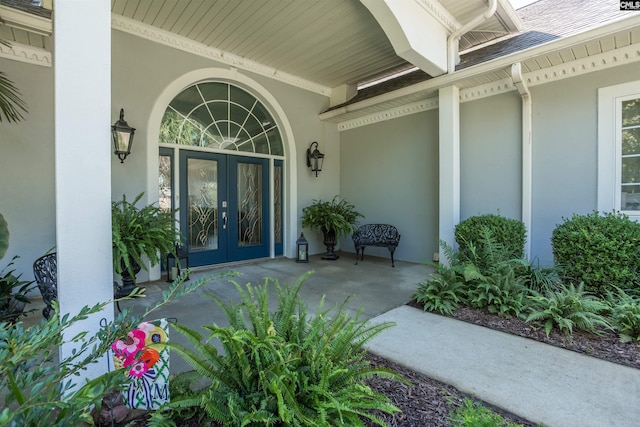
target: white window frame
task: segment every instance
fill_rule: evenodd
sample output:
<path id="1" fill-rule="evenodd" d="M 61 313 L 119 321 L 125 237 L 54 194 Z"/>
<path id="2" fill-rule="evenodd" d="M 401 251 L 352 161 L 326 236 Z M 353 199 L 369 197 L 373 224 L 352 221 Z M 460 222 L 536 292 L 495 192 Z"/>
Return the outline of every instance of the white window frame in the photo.
<path id="1" fill-rule="evenodd" d="M 621 191 L 622 139 L 622 101 L 640 98 L 640 81 L 635 81 L 618 85 L 598 89 L 598 165 L 597 210 L 601 212 L 621 212 L 636 220 L 640 220 L 640 211 L 621 210 Z"/>

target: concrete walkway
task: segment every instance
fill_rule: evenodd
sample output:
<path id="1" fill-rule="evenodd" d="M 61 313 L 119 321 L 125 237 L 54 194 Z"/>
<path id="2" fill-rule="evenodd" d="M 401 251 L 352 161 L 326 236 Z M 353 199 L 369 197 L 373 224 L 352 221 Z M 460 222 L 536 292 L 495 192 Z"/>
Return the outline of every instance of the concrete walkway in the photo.
<path id="1" fill-rule="evenodd" d="M 374 318 L 372 322 L 395 322 L 397 326 L 384 331 L 369 343 L 370 351 L 476 396 L 480 399 L 537 423 L 552 427 L 640 427 L 640 371 L 534 341 L 422 311 L 408 306 L 401 306 Z"/>
<path id="2" fill-rule="evenodd" d="M 426 265 L 397 261 L 394 269 L 387 257 L 365 256 L 365 260 L 355 265 L 355 254 L 343 253 L 339 261 L 325 261 L 314 255 L 307 265 L 283 258 L 235 265 L 225 265 L 192 273 L 191 280 L 233 270 L 241 274 L 233 280 L 240 284 L 262 283 L 265 277 L 276 278 L 282 285 L 294 283 L 298 277 L 310 270 L 314 270 L 301 289 L 301 296 L 312 312 L 324 296 L 326 308 L 341 304 L 348 298 L 347 311 L 353 315 L 360 312 L 362 320 L 377 322 L 394 322 L 398 325 L 386 330 L 369 342 L 370 351 L 453 386 L 480 399 L 534 422 L 542 423 L 548 427 L 640 427 L 640 371 L 526 339 L 422 311 L 405 305 L 416 290 L 416 285 L 428 276 L 431 271 Z M 214 323 L 224 326 L 227 319 L 214 302 L 203 294 L 215 294 L 228 301 L 239 301 L 238 293 L 228 279 L 217 279 L 208 283 L 193 295 L 177 299 L 156 316 L 176 317 L 179 322 L 193 328 Z M 141 284 L 146 289 L 147 297 L 121 303 L 139 312 L 157 299 L 169 285 L 164 281 Z M 177 372 L 190 368 L 177 356 L 171 360 L 171 372 Z M 25 323 L 40 321 L 39 309 Z M 274 309 L 278 303 L 274 294 L 269 303 Z M 173 334 L 171 339 L 181 341 L 179 334 Z"/>

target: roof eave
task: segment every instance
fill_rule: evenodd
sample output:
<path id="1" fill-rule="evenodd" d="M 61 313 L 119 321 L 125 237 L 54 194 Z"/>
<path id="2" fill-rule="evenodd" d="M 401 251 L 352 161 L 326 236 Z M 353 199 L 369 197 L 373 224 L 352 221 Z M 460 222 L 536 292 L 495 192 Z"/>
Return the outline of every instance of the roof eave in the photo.
<path id="1" fill-rule="evenodd" d="M 356 112 L 380 104 L 397 101 L 406 96 L 412 95 L 418 92 L 431 92 L 444 87 L 455 85 L 456 83 L 475 76 L 504 69 L 514 63 L 520 62 L 533 57 L 545 55 L 562 50 L 622 31 L 629 30 L 640 26 L 640 17 L 635 15 L 610 22 L 604 25 L 587 31 L 563 38 L 551 41 L 485 62 L 448 74 L 440 76 L 412 85 L 325 112 L 319 115 L 320 120 L 335 121 L 343 114 Z"/>

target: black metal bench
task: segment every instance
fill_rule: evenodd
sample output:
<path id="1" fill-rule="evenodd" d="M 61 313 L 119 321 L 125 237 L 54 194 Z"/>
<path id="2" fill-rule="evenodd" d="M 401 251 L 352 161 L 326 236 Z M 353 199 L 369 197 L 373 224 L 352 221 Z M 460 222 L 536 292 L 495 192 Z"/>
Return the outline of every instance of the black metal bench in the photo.
<path id="1" fill-rule="evenodd" d="M 52 308 L 52 302 L 56 300 L 58 295 L 57 288 L 57 256 L 56 251 L 45 255 L 39 258 L 34 262 L 33 267 L 34 277 L 45 304 L 42 313 L 45 318 L 49 319 Z M 121 287 L 114 281 L 114 295 L 116 299 L 128 295 L 121 292 Z M 120 312 L 119 302 L 116 302 L 117 309 Z"/>
<path id="2" fill-rule="evenodd" d="M 392 267 L 395 267 L 394 262 L 394 253 L 401 237 L 396 227 L 388 224 L 366 224 L 361 226 L 353 233 L 352 238 L 354 242 L 356 253 L 356 266 L 357 264 L 359 255 L 361 261 L 363 260 L 365 247 L 368 246 L 387 247 L 391 255 Z"/>
<path id="3" fill-rule="evenodd" d="M 33 265 L 34 276 L 41 295 L 46 306 L 42 309 L 43 316 L 47 319 L 49 319 L 52 308 L 52 302 L 57 299 L 57 261 L 56 252 L 45 255 L 37 259 Z"/>

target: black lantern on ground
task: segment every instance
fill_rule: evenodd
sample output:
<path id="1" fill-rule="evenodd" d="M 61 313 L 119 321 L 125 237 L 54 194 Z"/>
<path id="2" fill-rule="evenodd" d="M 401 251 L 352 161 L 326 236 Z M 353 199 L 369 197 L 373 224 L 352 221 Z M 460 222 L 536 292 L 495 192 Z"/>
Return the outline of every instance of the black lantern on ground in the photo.
<path id="1" fill-rule="evenodd" d="M 318 176 L 318 172 L 322 171 L 323 162 L 325 155 L 318 150 L 318 142 L 313 142 L 307 150 L 307 166 L 310 167 L 312 172 L 315 172 L 316 177 Z M 312 149 L 315 143 L 315 149 Z"/>
<path id="2" fill-rule="evenodd" d="M 167 282 L 173 282 L 176 278 L 180 276 L 182 267 L 188 269 L 188 252 L 180 245 L 176 244 L 175 249 L 175 254 L 171 253 L 167 254 L 166 259 Z M 189 280 L 189 276 L 184 280 Z"/>
<path id="3" fill-rule="evenodd" d="M 125 158 L 130 154 L 132 146 L 135 130 L 135 128 L 130 127 L 124 119 L 124 109 L 121 109 L 119 119 L 112 127 L 112 138 L 115 151 L 114 152 L 123 164 Z"/>
<path id="4" fill-rule="evenodd" d="M 296 262 L 301 263 L 309 263 L 308 256 L 308 242 L 302 232 L 300 236 L 296 242 L 297 254 Z"/>

